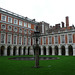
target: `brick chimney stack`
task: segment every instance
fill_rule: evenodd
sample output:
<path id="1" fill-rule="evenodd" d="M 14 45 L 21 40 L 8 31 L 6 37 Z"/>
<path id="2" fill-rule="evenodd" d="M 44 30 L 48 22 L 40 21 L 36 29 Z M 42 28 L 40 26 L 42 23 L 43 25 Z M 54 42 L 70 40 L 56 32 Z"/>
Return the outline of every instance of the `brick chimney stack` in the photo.
<path id="1" fill-rule="evenodd" d="M 69 17 L 67 15 L 66 20 L 66 27 L 69 27 Z"/>
<path id="2" fill-rule="evenodd" d="M 61 22 L 62 26 L 63 29 L 64 27 L 64 22 Z"/>

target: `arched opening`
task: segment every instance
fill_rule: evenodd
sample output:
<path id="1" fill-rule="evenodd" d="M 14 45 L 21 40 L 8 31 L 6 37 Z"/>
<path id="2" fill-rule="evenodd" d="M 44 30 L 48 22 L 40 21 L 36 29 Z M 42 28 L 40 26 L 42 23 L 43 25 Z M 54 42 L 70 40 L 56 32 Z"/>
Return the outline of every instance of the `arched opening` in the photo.
<path id="1" fill-rule="evenodd" d="M 52 55 L 52 48 L 53 47 L 49 46 L 49 55 Z"/>
<path id="2" fill-rule="evenodd" d="M 39 55 L 41 55 L 41 48 L 39 46 Z"/>
<path id="3" fill-rule="evenodd" d="M 68 46 L 69 53 L 68 51 L 69 55 L 71 55 L 72 57 L 73 53 L 73 47 L 71 46 L 72 45 Z"/>
<path id="4" fill-rule="evenodd" d="M 64 55 L 65 55 L 65 46 L 61 46 L 61 54 Z"/>
<path id="5" fill-rule="evenodd" d="M 26 47 L 24 47 L 23 51 L 23 55 L 25 55 L 25 53 Z"/>
<path id="6" fill-rule="evenodd" d="M 1 51 L 1 56 L 5 55 L 4 54 L 4 51 L 5 47 L 3 46 L 1 46 L 1 50 L 0 53 Z"/>
<path id="7" fill-rule="evenodd" d="M 30 47 L 28 47 L 28 54 L 29 56 L 30 48 Z"/>
<path id="8" fill-rule="evenodd" d="M 58 46 L 55 46 L 55 55 L 58 55 Z"/>
<path id="9" fill-rule="evenodd" d="M 11 55 L 10 54 L 11 47 L 9 45 L 7 48 L 7 56 Z"/>
<path id="10" fill-rule="evenodd" d="M 16 49 L 17 50 L 16 46 L 14 46 L 13 50 L 13 54 L 15 57 L 16 53 Z"/>
<path id="11" fill-rule="evenodd" d="M 46 55 L 46 47 L 44 45 L 43 50 L 43 54 Z"/>
<path id="12" fill-rule="evenodd" d="M 19 55 L 21 55 L 21 45 L 19 48 Z"/>

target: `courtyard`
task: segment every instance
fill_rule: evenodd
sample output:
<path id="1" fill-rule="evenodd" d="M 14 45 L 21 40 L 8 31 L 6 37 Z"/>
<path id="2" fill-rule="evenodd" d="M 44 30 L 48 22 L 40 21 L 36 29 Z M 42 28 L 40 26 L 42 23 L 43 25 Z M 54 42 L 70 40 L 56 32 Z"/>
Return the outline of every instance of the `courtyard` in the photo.
<path id="1" fill-rule="evenodd" d="M 42 60 L 38 61 L 40 62 L 39 66 L 40 64 L 40 68 L 33 68 L 34 64 L 35 66 L 35 61 L 33 60 L 10 60 L 7 58 L 18 57 L 34 57 L 30 55 L 26 55 L 24 56 L 1 56 L 0 59 L 0 75 L 51 75 L 49 74 L 54 75 L 75 75 L 75 56 L 53 56 L 47 55 L 49 56 L 45 55 L 40 56 L 42 55 L 39 56 L 42 57 L 58 57 L 61 59 L 51 60 Z"/>

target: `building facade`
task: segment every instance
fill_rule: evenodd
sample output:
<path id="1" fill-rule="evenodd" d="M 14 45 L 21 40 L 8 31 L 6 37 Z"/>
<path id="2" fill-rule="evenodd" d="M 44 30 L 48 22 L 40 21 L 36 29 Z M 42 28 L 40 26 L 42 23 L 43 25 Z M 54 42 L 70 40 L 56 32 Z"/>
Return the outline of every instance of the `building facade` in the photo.
<path id="1" fill-rule="evenodd" d="M 21 55 L 34 55 L 35 53 L 35 51 L 33 47 L 36 43 L 35 40 L 37 39 L 33 37 L 31 37 L 33 32 L 36 30 L 36 26 L 40 27 L 39 28 L 39 30 L 41 34 L 39 38 L 39 41 L 38 42 L 40 47 L 39 50 L 39 55 L 73 55 L 74 57 L 75 53 L 75 27 L 73 26 L 69 26 L 69 19 L 70 18 L 66 17 L 66 25 L 65 27 L 63 21 L 62 24 L 61 22 L 62 26 L 61 28 L 60 24 L 56 24 L 56 25 L 52 27 L 51 25 L 49 28 L 49 24 L 45 22 L 41 21 L 43 22 L 36 22 L 35 19 L 32 20 L 27 17 L 22 16 L 9 11 L 4 9 L 0 8 L 0 56 L 6 56 Z"/>

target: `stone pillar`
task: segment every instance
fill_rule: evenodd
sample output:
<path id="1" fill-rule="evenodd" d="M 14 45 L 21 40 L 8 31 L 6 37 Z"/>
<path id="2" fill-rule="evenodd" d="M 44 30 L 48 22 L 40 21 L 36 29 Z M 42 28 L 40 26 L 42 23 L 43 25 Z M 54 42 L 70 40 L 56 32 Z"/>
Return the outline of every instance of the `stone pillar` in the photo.
<path id="1" fill-rule="evenodd" d="M 31 45 L 30 49 L 29 53 L 30 51 L 30 55 L 34 55 L 33 48 Z"/>
<path id="2" fill-rule="evenodd" d="M 7 46 L 5 46 L 4 52 L 4 56 L 7 56 Z"/>
<path id="3" fill-rule="evenodd" d="M 66 54 L 66 56 L 70 55 L 68 53 L 68 46 L 67 44 L 65 48 Z"/>
<path id="4" fill-rule="evenodd" d="M 19 51 L 18 53 L 19 50 L 19 47 L 17 47 L 16 54 L 17 55 L 19 55 Z"/>
<path id="5" fill-rule="evenodd" d="M 46 50 L 46 55 L 49 55 L 49 49 L 47 45 Z"/>
<path id="6" fill-rule="evenodd" d="M 43 55 L 43 47 L 41 47 L 41 55 Z"/>
<path id="7" fill-rule="evenodd" d="M 28 55 L 28 47 L 27 48 L 26 46 L 25 55 Z"/>
<path id="8" fill-rule="evenodd" d="M 13 47 L 12 45 L 10 52 L 10 56 L 13 56 Z"/>
<path id="9" fill-rule="evenodd" d="M 61 55 L 61 48 L 59 44 L 58 51 L 58 55 Z"/>
<path id="10" fill-rule="evenodd" d="M 75 56 L 75 45 L 73 45 L 73 56 Z"/>
<path id="11" fill-rule="evenodd" d="M 21 55 L 23 55 L 23 46 L 21 49 Z"/>
<path id="12" fill-rule="evenodd" d="M 55 55 L 54 46 L 52 46 L 52 55 Z"/>

